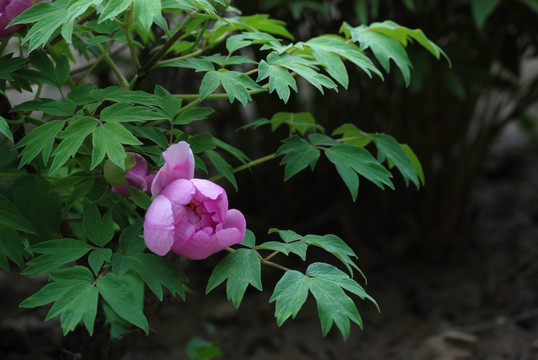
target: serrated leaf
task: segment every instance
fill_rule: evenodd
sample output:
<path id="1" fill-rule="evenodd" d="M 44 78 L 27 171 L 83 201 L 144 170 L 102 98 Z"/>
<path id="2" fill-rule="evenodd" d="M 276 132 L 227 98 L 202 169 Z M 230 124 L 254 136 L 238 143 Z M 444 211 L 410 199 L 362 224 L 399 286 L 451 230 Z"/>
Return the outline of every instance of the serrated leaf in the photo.
<path id="1" fill-rule="evenodd" d="M 55 302 L 48 313 L 45 321 L 60 315 L 61 315 L 60 323 L 63 330 L 64 335 L 73 330 L 82 321 L 86 327 L 90 335 L 92 335 L 97 311 L 98 295 L 97 290 L 93 284 L 93 277 L 88 269 L 81 266 L 63 270 L 55 273 L 51 273 L 51 278 L 55 281 L 46 285 L 36 293 L 21 303 L 19 306 L 29 308 L 45 305 L 51 302 Z"/>
<path id="2" fill-rule="evenodd" d="M 371 78 L 373 73 L 383 79 L 383 75 L 368 57 L 361 52 L 358 48 L 353 45 L 346 42 L 346 40 L 338 36 L 330 35 L 325 35 L 308 40 L 305 44 L 310 47 L 313 55 L 321 64 L 325 66 L 328 73 L 343 86 L 347 89 L 348 83 L 348 79 L 347 72 L 343 63 L 341 57 L 353 63 L 367 74 Z"/>
<path id="3" fill-rule="evenodd" d="M 205 119 L 214 112 L 214 109 L 207 107 L 194 107 L 181 112 L 173 121 L 174 124 L 179 125 L 185 125 L 189 124 L 194 121 L 203 120 Z"/>
<path id="4" fill-rule="evenodd" d="M 332 234 L 322 235 L 314 235 L 310 234 L 304 237 L 302 241 L 309 245 L 317 246 L 321 248 L 330 253 L 340 260 L 346 267 L 351 275 L 353 275 L 353 269 L 354 269 L 360 272 L 360 270 L 356 264 L 350 257 L 357 258 L 357 256 L 353 250 L 341 239 L 337 236 Z"/>
<path id="5" fill-rule="evenodd" d="M 360 43 L 360 49 L 363 50 L 370 48 L 377 59 L 387 73 L 390 73 L 390 60 L 391 58 L 400 70 L 404 79 L 406 86 L 408 86 L 410 82 L 410 69 L 412 66 L 405 49 L 401 43 L 382 33 L 373 31 L 369 31 L 368 27 L 363 25 L 351 29 L 352 41 Z"/>
<path id="6" fill-rule="evenodd" d="M 36 235 L 36 231 L 32 224 L 26 219 L 12 202 L 2 194 L 0 192 L 0 224 L 13 229 L 28 232 Z"/>
<path id="7" fill-rule="evenodd" d="M 104 248 L 100 249 L 96 249 L 90 252 L 88 259 L 88 263 L 95 275 L 97 275 L 105 262 L 110 262 L 112 254 L 112 250 L 108 248 Z"/>
<path id="8" fill-rule="evenodd" d="M 411 181 L 418 189 L 420 186 L 418 175 L 413 164 L 396 139 L 386 134 L 366 134 L 375 144 L 382 158 L 386 157 L 390 159 L 398 169 L 407 184 Z"/>
<path id="9" fill-rule="evenodd" d="M 315 87 L 323 94 L 324 92 L 324 88 L 337 90 L 337 85 L 328 77 L 320 73 L 314 62 L 306 58 L 302 55 L 294 53 L 293 54 L 287 53 L 280 54 L 275 51 L 268 55 L 266 60 L 269 65 L 278 65 L 297 73 Z"/>
<path id="10" fill-rule="evenodd" d="M 317 124 L 314 118 L 311 113 L 307 112 L 300 112 L 296 113 L 286 112 L 279 112 L 274 114 L 270 120 L 271 124 L 271 130 L 274 132 L 280 125 L 285 124 L 289 126 L 291 134 L 296 133 L 303 135 L 309 130 L 318 131 L 324 131 L 324 129 L 321 125 Z"/>
<path id="11" fill-rule="evenodd" d="M 256 81 L 259 82 L 269 77 L 269 94 L 276 90 L 276 91 L 280 99 L 287 103 L 291 94 L 290 88 L 297 92 L 297 85 L 295 80 L 288 70 L 278 65 L 271 65 L 264 60 L 259 62 L 258 71 L 258 77 Z"/>
<path id="12" fill-rule="evenodd" d="M 80 240 L 65 238 L 45 241 L 31 246 L 29 250 L 35 253 L 42 254 L 33 259 L 28 262 L 23 274 L 34 276 L 39 274 L 56 270 L 67 263 L 77 260 L 94 248 L 92 246 Z"/>
<path id="13" fill-rule="evenodd" d="M 0 117 L 0 134 L 2 134 L 8 139 L 12 142 L 14 142 L 13 136 L 8 124 L 5 118 L 1 116 Z"/>
<path id="14" fill-rule="evenodd" d="M 308 141 L 295 135 L 283 140 L 283 144 L 279 147 L 276 153 L 276 156 L 283 156 L 280 164 L 285 166 L 285 175 L 284 180 L 286 181 L 299 172 L 309 166 L 313 170 L 316 165 L 320 155 L 320 151 L 309 143 Z"/>
<path id="15" fill-rule="evenodd" d="M 174 120 L 177 114 L 180 110 L 182 106 L 182 99 L 173 96 L 165 89 L 158 85 L 155 87 L 154 96 L 155 94 L 157 104 L 163 111 L 167 116 L 169 120 Z"/>
<path id="16" fill-rule="evenodd" d="M 140 253 L 132 257 L 133 265 L 134 270 L 139 273 L 143 280 L 151 291 L 162 301 L 163 297 L 162 286 L 166 287 L 174 297 L 178 293 L 183 300 L 185 296 L 185 287 L 184 285 L 187 279 L 183 273 L 178 269 L 168 260 L 153 254 Z"/>
<path id="17" fill-rule="evenodd" d="M 117 103 L 104 108 L 100 113 L 100 117 L 101 121 L 106 122 L 143 122 L 163 118 L 158 113 L 151 109 L 143 106 L 135 106 L 129 103 Z"/>
<path id="18" fill-rule="evenodd" d="M 307 246 L 304 242 L 299 241 L 286 243 L 274 241 L 268 241 L 254 247 L 257 251 L 258 249 L 265 250 L 273 250 L 281 252 L 286 255 L 290 255 L 288 254 L 291 253 L 298 255 L 304 262 L 306 258 Z"/>
<path id="19" fill-rule="evenodd" d="M 134 0 L 134 16 L 142 25 L 146 30 L 150 30 L 152 24 L 155 18 L 158 18 L 162 16 L 161 13 L 162 9 L 160 0 L 149 1 L 145 0 Z"/>
<path id="20" fill-rule="evenodd" d="M 109 273 L 104 276 L 99 278 L 96 283 L 99 292 L 103 298 L 117 314 L 130 323 L 142 329 L 147 335 L 149 332 L 149 325 L 143 311 L 143 294 L 135 294 L 130 287 L 113 273 Z"/>
<path id="21" fill-rule="evenodd" d="M 219 154 L 212 150 L 205 151 L 205 153 L 210 161 L 215 167 L 219 174 L 225 177 L 234 187 L 237 191 L 237 182 L 234 175 L 233 170 L 230 164 L 225 161 Z"/>
<path id="22" fill-rule="evenodd" d="M 208 71 L 202 80 L 199 91 L 200 95 L 200 100 L 204 99 L 217 89 L 221 84 L 228 97 L 230 102 L 232 102 L 236 99 L 245 106 L 251 99 L 250 90 L 265 91 L 265 88 L 259 85 L 248 76 L 241 72 L 221 69 L 220 71 Z"/>
<path id="23" fill-rule="evenodd" d="M 343 143 L 352 144 L 357 146 L 364 147 L 370 143 L 371 141 L 364 133 L 353 124 L 347 123 L 340 126 L 332 132 L 333 137 L 337 135 L 342 135 L 342 139 L 338 139 Z"/>
<path id="24" fill-rule="evenodd" d="M 43 161 L 46 165 L 50 156 L 56 135 L 61 131 L 65 123 L 65 120 L 53 120 L 37 127 L 20 140 L 15 146 L 15 148 L 19 148 L 24 147 L 20 154 L 21 160 L 19 166 L 19 168 L 33 160 L 40 152 L 42 155 Z"/>
<path id="25" fill-rule="evenodd" d="M 77 119 L 72 119 L 67 127 L 58 137 L 63 139 L 53 153 L 54 157 L 51 165 L 50 172 L 51 175 L 56 173 L 65 163 L 70 157 L 74 157 L 84 140 L 97 126 L 97 120 L 88 116 L 84 116 Z"/>
<path id="26" fill-rule="evenodd" d="M 238 308 L 249 284 L 262 292 L 260 261 L 257 252 L 251 249 L 241 248 L 227 255 L 214 269 L 210 277 L 206 290 L 206 294 L 226 280 L 227 280 L 226 290 L 228 299 Z"/>
<path id="27" fill-rule="evenodd" d="M 271 302 L 276 301 L 275 308 L 275 315 L 279 327 L 291 316 L 294 319 L 301 308 L 307 299 L 310 279 L 299 271 L 291 270 L 286 272 L 278 282 L 269 301 Z"/>
<path id="28" fill-rule="evenodd" d="M 132 0 L 109 0 L 103 10 L 98 19 L 98 23 L 104 22 L 106 20 L 112 19 L 121 13 L 131 4 Z"/>
<path id="29" fill-rule="evenodd" d="M 92 160 L 90 170 L 93 170 L 96 166 L 100 164 L 106 154 L 112 162 L 123 169 L 125 165 L 125 161 L 126 154 L 122 144 L 131 145 L 139 145 L 143 144 L 119 123 L 115 122 L 108 122 L 96 128 L 93 133 L 93 141 Z"/>
<path id="30" fill-rule="evenodd" d="M 102 217 L 96 205 L 87 199 L 84 199 L 83 204 L 83 211 L 84 215 L 83 220 L 83 228 L 89 240 L 96 245 L 102 247 L 106 245 L 114 237 L 114 223 L 111 211 L 106 212 Z"/>
<path id="31" fill-rule="evenodd" d="M 418 158 L 411 148 L 406 144 L 400 144 L 402 150 L 406 153 L 409 158 L 422 185 L 423 187 L 425 184 L 425 178 L 422 166 Z"/>
<path id="32" fill-rule="evenodd" d="M 333 282 L 322 277 L 316 277 L 315 274 L 309 274 L 307 269 L 307 275 L 310 275 L 309 289 L 315 298 L 317 303 L 317 307 L 322 329 L 322 335 L 326 337 L 334 322 L 345 339 L 349 336 L 350 330 L 350 320 L 354 322 L 362 329 L 362 320 L 358 311 L 353 301 L 342 289 L 342 288 Z"/>
<path id="33" fill-rule="evenodd" d="M 385 184 L 394 190 L 394 186 L 391 180 L 392 174 L 375 159 L 368 151 L 361 147 L 349 144 L 336 145 L 326 150 L 325 154 L 330 161 L 334 164 L 339 174 L 351 193 L 353 201 L 357 199 L 359 184 L 359 179 L 358 174 L 363 176 L 383 190 Z"/>
<path id="34" fill-rule="evenodd" d="M 227 38 L 226 43 L 226 47 L 230 54 L 239 49 L 249 46 L 253 44 L 263 44 L 269 42 L 278 41 L 276 38 L 269 34 L 262 32 L 244 32 L 239 34 L 233 35 Z"/>
<path id="35" fill-rule="evenodd" d="M 2 223 L 0 223 L 0 256 L 4 258 L 8 258 L 16 265 L 21 269 L 24 265 L 25 245 L 23 239 L 16 230 L 11 227 L 9 227 Z M 1 266 L 4 271 L 9 271 L 9 266 L 6 260 L 3 267 Z"/>

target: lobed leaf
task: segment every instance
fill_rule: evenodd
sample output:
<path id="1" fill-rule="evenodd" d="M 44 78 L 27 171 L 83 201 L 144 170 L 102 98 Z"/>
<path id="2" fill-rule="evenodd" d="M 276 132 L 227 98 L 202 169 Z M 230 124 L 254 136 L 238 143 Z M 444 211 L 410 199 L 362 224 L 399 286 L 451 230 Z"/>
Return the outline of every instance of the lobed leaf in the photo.
<path id="1" fill-rule="evenodd" d="M 93 249 L 92 246 L 80 240 L 67 238 L 63 239 L 57 239 L 41 242 L 34 245 L 30 246 L 29 251 L 39 254 L 42 254 L 29 261 L 23 273 L 29 275 L 33 276 L 59 269 L 64 264 L 77 260 Z"/>
<path id="2" fill-rule="evenodd" d="M 218 71 L 208 71 L 202 80 L 199 91 L 200 95 L 200 100 L 204 99 L 212 93 L 213 93 L 221 84 L 228 97 L 230 102 L 232 102 L 236 99 L 245 106 L 247 102 L 251 100 L 251 96 L 249 91 L 253 90 L 260 91 L 265 91 L 265 88 L 259 85 L 248 76 L 241 72 L 222 69 Z"/>
<path id="3" fill-rule="evenodd" d="M 65 120 L 52 120 L 35 128 L 18 142 L 15 146 L 15 148 L 19 148 L 24 147 L 20 154 L 21 160 L 19 166 L 19 168 L 30 162 L 40 153 L 42 154 L 43 161 L 46 165 L 50 156 L 56 136 L 61 130 L 65 124 Z"/>
<path id="4" fill-rule="evenodd" d="M 149 325 L 146 317 L 143 312 L 143 292 L 141 293 L 133 292 L 130 286 L 124 281 L 113 273 L 109 273 L 97 279 L 96 285 L 99 293 L 111 308 L 122 318 L 132 324 L 142 329 L 148 336 L 149 332 Z"/>
<path id="5" fill-rule="evenodd" d="M 231 300 L 236 308 L 239 306 L 249 284 L 262 292 L 262 287 L 260 265 L 260 261 L 258 257 L 258 253 L 254 250 L 245 248 L 241 248 L 227 255 L 214 269 L 211 275 L 206 288 L 206 294 L 215 288 L 227 279 L 226 289 L 228 300 Z"/>
<path id="6" fill-rule="evenodd" d="M 112 162 L 124 170 L 125 165 L 125 161 L 126 154 L 122 144 L 131 145 L 139 145 L 143 144 L 119 123 L 115 122 L 108 122 L 96 128 L 93 133 L 93 141 L 92 160 L 90 170 L 93 170 L 96 166 L 100 164 L 106 154 Z"/>
<path id="7" fill-rule="evenodd" d="M 308 141 L 296 135 L 294 135 L 282 141 L 284 144 L 279 147 L 276 153 L 276 156 L 283 156 L 280 164 L 285 166 L 285 175 L 284 180 L 287 180 L 310 165 L 312 171 L 316 165 L 320 155 L 320 151 L 309 143 Z"/>
<path id="8" fill-rule="evenodd" d="M 358 196 L 359 179 L 358 174 L 363 176 L 382 189 L 384 189 L 384 184 L 394 190 L 394 186 L 391 180 L 392 174 L 375 159 L 368 151 L 361 147 L 350 144 L 339 144 L 325 150 L 325 154 L 330 161 L 334 164 L 339 174 L 351 193 L 354 202 Z"/>
<path id="9" fill-rule="evenodd" d="M 36 234 L 36 231 L 32 224 L 26 219 L 12 202 L 2 194 L 0 192 L 0 226 L 4 226 L 8 228 L 31 233 Z"/>

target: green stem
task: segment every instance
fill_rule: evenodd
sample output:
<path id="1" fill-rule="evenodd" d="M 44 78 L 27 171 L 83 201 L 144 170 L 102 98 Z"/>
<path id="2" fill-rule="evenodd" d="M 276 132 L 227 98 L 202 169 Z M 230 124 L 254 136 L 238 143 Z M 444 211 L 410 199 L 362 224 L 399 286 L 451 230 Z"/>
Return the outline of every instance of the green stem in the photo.
<path id="1" fill-rule="evenodd" d="M 104 58 L 107 53 L 108 55 L 109 50 L 110 50 L 113 43 L 112 40 L 109 45 L 107 47 L 88 69 L 84 75 L 77 81 L 77 85 L 81 84 L 83 80 L 87 78 L 93 71 Z"/>
<path id="2" fill-rule="evenodd" d="M 274 159 L 277 153 L 273 153 L 257 159 L 237 167 L 233 169 L 233 173 L 236 173 L 243 170 L 248 169 L 252 167 L 267 161 Z M 211 181 L 215 181 L 220 179 L 224 176 L 220 174 L 214 176 L 209 179 Z"/>
<path id="3" fill-rule="evenodd" d="M 58 62 L 59 56 L 55 49 L 50 44 L 46 44 L 46 48 L 49 53 L 57 63 L 57 60 Z M 67 82 L 71 89 L 73 89 L 77 86 L 76 85 L 71 76 L 68 76 L 67 81 Z M 61 89 L 59 89 L 59 90 L 61 94 Z"/>
<path id="4" fill-rule="evenodd" d="M 287 271 L 292 270 L 290 269 L 277 263 L 270 261 L 268 261 L 262 257 L 259 253 L 257 253 L 261 264 L 262 264 L 280 269 L 280 270 Z M 236 250 L 230 247 L 229 247 L 225 249 L 225 250 L 231 253 L 235 252 Z"/>
<path id="5" fill-rule="evenodd" d="M 104 51 L 103 47 L 101 45 L 97 45 L 98 49 L 103 53 L 104 53 L 105 60 L 109 65 L 113 71 L 120 81 L 121 85 L 126 86 L 130 85 L 129 84 L 129 83 L 119 68 L 109 55 L 108 53 Z"/>
<path id="6" fill-rule="evenodd" d="M 132 23 L 134 18 L 133 11 L 134 8 L 131 5 L 131 9 L 126 21 L 122 26 L 123 29 L 126 37 L 127 42 L 133 63 L 135 64 L 136 70 L 140 69 L 141 65 L 137 55 L 136 51 L 130 30 L 129 31 L 130 26 Z"/>

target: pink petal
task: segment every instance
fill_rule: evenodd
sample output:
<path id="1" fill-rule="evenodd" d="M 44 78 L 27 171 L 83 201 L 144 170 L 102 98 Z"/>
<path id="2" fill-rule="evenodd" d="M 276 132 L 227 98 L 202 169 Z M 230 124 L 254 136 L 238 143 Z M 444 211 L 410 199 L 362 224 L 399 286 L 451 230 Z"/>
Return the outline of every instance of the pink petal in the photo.
<path id="1" fill-rule="evenodd" d="M 148 249 L 158 255 L 163 256 L 169 252 L 174 242 L 174 219 L 171 202 L 164 196 L 157 196 L 148 209 L 145 216 L 144 227 L 144 239 Z"/>
<path id="2" fill-rule="evenodd" d="M 0 6 L 0 37 L 5 37 L 11 35 L 23 26 L 23 24 L 12 26 L 6 28 L 11 21 L 25 10 L 35 3 L 30 0 L 14 0 L 8 1 L 4 0 Z"/>
<path id="3" fill-rule="evenodd" d="M 204 231 L 199 231 L 194 233 L 191 238 L 187 241 L 180 245 L 175 245 L 172 250 L 179 255 L 191 259 L 197 260 L 204 259 L 213 254 L 211 244 L 211 237 Z"/>
<path id="4" fill-rule="evenodd" d="M 214 212 L 217 217 L 216 221 L 224 220 L 224 215 L 228 209 L 228 200 L 227 195 L 224 189 L 215 183 L 208 180 L 195 178 L 190 180 L 194 185 L 199 192 L 195 195 L 195 199 L 199 202 L 204 204 L 205 209 L 209 212 Z"/>
<path id="5" fill-rule="evenodd" d="M 154 196 L 156 196 L 169 184 L 174 180 L 179 179 L 191 179 L 194 175 L 195 162 L 194 161 L 194 156 L 188 143 L 183 141 L 170 146 L 167 150 L 162 153 L 165 160 L 165 164 L 157 173 L 154 179 L 151 187 L 151 191 Z"/>
<path id="6" fill-rule="evenodd" d="M 230 209 L 227 214 L 227 216 L 224 224 L 224 228 L 234 228 L 238 229 L 241 235 L 241 242 L 243 238 L 246 231 L 246 221 L 244 215 L 238 210 L 234 209 Z"/>

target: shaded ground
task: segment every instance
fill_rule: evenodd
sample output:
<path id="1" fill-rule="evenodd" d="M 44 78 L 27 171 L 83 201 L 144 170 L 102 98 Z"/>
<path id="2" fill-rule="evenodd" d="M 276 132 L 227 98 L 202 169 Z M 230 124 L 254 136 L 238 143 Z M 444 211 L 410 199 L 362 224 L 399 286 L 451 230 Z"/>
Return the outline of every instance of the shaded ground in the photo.
<path id="1" fill-rule="evenodd" d="M 207 281 L 209 266 L 201 263 L 193 264 L 188 273 L 195 293 L 187 297 L 187 302 L 173 299 L 151 320 L 152 332 L 149 338 L 142 338 L 125 358 L 129 360 L 154 359 L 186 359 L 185 345 L 193 336 L 217 342 L 224 353 L 223 359 L 343 359 L 410 359 L 414 360 L 489 359 L 538 359 L 538 188 L 538 147 L 525 144 L 524 150 L 517 142 L 502 147 L 501 151 L 494 150 L 488 161 L 473 193 L 476 226 L 466 240 L 458 242 L 465 250 L 456 246 L 441 257 L 425 254 L 390 259 L 369 248 L 357 249 L 361 258 L 360 265 L 369 278 L 368 291 L 380 304 L 383 313 L 378 314 L 374 306 L 365 302 L 358 305 L 366 327 L 361 331 L 355 325 L 348 340 L 344 341 L 338 331 L 333 331 L 326 337 L 322 338 L 314 302 L 308 301 L 295 320 L 289 320 L 279 329 L 273 316 L 274 305 L 268 303 L 269 293 L 248 292 L 238 312 L 225 299 L 223 285 L 216 290 L 219 296 L 204 296 L 203 284 Z M 3 322 L 0 328 L 0 358 L 8 360 L 23 359 L 54 359 L 60 356 L 61 332 L 56 320 L 43 323 L 46 309 L 36 311 L 25 311 Z M 1 314 L 5 316 L 40 283 L 3 272 L 0 276 Z M 266 288 L 271 289 L 272 271 L 266 271 Z"/>

